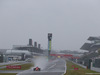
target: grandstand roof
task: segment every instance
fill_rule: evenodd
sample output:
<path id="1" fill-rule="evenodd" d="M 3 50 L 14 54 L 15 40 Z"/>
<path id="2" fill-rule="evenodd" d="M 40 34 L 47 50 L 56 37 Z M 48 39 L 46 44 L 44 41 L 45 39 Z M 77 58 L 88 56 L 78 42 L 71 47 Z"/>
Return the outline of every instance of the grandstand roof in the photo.
<path id="1" fill-rule="evenodd" d="M 91 43 L 86 43 L 79 49 L 86 50 L 90 50 L 90 49 L 92 45 Z"/>
<path id="2" fill-rule="evenodd" d="M 100 37 L 89 37 L 88 40 L 91 41 L 100 40 Z"/>
<path id="3" fill-rule="evenodd" d="M 86 43 L 79 49 L 91 51 L 95 51 L 100 48 L 100 37 L 89 37 L 88 40 L 91 41 L 95 41 L 92 43 L 93 42 L 89 43 Z"/>

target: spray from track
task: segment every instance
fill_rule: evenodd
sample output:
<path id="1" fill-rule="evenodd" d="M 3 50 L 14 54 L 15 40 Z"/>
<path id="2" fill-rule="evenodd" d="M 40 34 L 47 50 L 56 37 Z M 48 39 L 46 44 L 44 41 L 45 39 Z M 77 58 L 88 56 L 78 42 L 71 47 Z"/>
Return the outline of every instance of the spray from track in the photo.
<path id="1" fill-rule="evenodd" d="M 38 58 L 34 59 L 33 64 L 34 62 L 34 67 L 38 67 L 42 69 L 41 70 L 45 69 L 45 67 L 46 67 L 48 62 L 46 57 L 36 57 Z"/>

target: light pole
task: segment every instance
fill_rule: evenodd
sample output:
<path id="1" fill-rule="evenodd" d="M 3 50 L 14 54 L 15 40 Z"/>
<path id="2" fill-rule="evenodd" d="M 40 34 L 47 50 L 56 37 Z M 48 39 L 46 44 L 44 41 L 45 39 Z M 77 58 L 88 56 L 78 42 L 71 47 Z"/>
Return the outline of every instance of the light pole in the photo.
<path id="1" fill-rule="evenodd" d="M 48 33 L 48 60 L 50 58 L 51 46 L 52 37 L 52 33 Z"/>

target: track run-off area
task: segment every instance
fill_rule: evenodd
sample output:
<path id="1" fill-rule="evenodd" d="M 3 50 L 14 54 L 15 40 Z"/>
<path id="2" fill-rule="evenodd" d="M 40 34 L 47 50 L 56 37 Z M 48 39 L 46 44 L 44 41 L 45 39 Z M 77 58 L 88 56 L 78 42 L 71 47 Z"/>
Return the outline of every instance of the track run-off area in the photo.
<path id="1" fill-rule="evenodd" d="M 66 61 L 62 59 L 56 59 L 58 60 L 50 61 L 46 67 L 40 71 L 34 71 L 31 69 L 22 71 L 18 71 L 18 69 L 16 72 L 12 70 L 8 70 L 6 71 L 5 69 L 5 73 L 3 73 L 4 70 L 0 70 L 1 71 L 3 72 L 1 74 L 0 72 L 0 75 L 100 75 L 100 73 L 98 72 L 93 71 L 88 69 L 82 68 L 81 66 L 77 65 L 74 63 L 70 61 Z"/>
<path id="2" fill-rule="evenodd" d="M 66 72 L 66 61 L 62 59 L 58 59 L 53 61 L 52 61 L 48 63 L 46 67 L 40 71 L 34 71 L 31 69 L 18 73 L 17 75 L 64 75 Z"/>

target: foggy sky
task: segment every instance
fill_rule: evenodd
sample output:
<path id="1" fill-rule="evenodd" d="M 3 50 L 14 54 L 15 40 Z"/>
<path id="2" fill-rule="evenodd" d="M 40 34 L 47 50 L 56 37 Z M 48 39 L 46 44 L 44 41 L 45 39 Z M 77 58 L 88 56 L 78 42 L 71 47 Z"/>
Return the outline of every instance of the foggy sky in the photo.
<path id="1" fill-rule="evenodd" d="M 43 49 L 46 49 L 48 44 L 47 35 L 49 33 L 53 33 L 52 48 L 52 49 L 57 50 L 69 49 L 70 50 L 79 50 L 82 45 L 86 42 L 87 42 L 87 38 L 90 36 L 100 36 L 100 0 L 0 0 L 0 49 L 7 49 L 12 48 L 12 45 L 27 45 L 28 43 L 28 39 L 31 38 L 33 39 L 33 42 L 36 41 L 41 44 Z"/>

